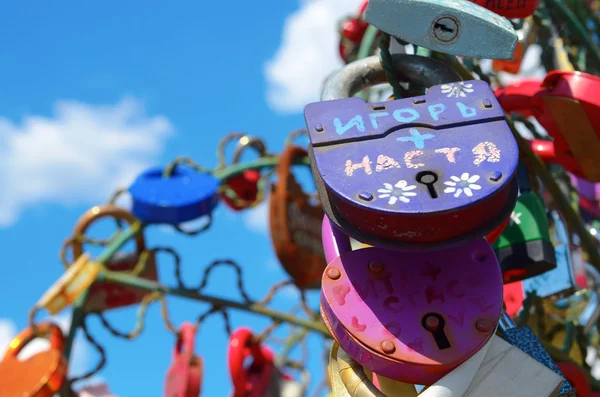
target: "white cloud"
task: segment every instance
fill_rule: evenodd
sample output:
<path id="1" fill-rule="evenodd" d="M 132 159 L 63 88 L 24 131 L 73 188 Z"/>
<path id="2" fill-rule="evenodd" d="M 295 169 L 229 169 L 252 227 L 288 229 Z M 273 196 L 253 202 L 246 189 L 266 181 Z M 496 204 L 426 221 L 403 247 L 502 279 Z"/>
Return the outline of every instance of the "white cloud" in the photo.
<path id="1" fill-rule="evenodd" d="M 0 227 L 8 227 L 15 223 L 23 210 L 40 203 L 59 203 L 68 205 L 105 201 L 115 188 L 129 184 L 138 173 L 154 163 L 163 150 L 164 142 L 172 133 L 172 126 L 164 116 L 147 116 L 140 101 L 128 97 L 113 105 L 91 105 L 73 101 L 60 101 L 55 104 L 53 117 L 26 115 L 19 125 L 0 117 L 0 184 L 2 191 L 0 198 Z"/>
<path id="2" fill-rule="evenodd" d="M 75 339 L 72 350 L 71 359 L 69 365 L 69 369 L 75 369 L 69 372 L 71 376 L 78 376 L 91 369 L 99 358 L 95 352 L 92 352 L 93 347 L 84 338 L 80 331 Z M 15 324 L 11 319 L 0 318 L 0 357 L 2 357 L 12 339 L 17 335 L 18 331 Z M 19 355 L 19 359 L 23 360 L 49 348 L 49 342 L 45 339 L 41 338 L 37 338 L 27 345 Z M 50 320 L 59 326 L 62 330 L 65 338 L 69 330 L 71 318 L 71 312 L 43 319 L 39 322 Z M 79 385 L 93 383 L 98 383 L 102 379 L 97 376 L 96 376 L 76 384 Z"/>
<path id="3" fill-rule="evenodd" d="M 266 233 L 269 229 L 269 201 L 266 197 L 265 200 L 256 206 L 252 208 L 245 210 L 243 217 L 243 222 L 246 227 L 250 230 L 257 233 Z"/>
<path id="4" fill-rule="evenodd" d="M 330 73 L 343 65 L 338 53 L 339 34 L 337 21 L 348 15 L 354 15 L 363 0 L 302 0 L 299 9 L 288 17 L 284 24 L 281 45 L 272 59 L 268 61 L 265 67 L 265 73 L 268 84 L 267 95 L 267 101 L 273 109 L 283 112 L 300 112 L 307 103 L 318 101 L 323 83 Z"/>

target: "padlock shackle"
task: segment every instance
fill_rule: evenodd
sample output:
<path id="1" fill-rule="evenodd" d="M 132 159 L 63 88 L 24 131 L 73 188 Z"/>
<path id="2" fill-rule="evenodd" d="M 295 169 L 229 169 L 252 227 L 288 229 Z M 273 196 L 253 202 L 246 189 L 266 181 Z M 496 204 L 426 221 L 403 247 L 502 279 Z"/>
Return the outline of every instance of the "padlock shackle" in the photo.
<path id="1" fill-rule="evenodd" d="M 321 97 L 321 101 L 349 98 L 364 89 L 380 84 L 388 82 L 385 71 L 378 56 L 370 56 L 350 63 L 331 76 L 325 83 Z M 392 63 L 402 81 L 415 83 L 420 86 L 427 87 L 459 81 L 463 81 L 459 74 L 443 63 L 433 59 L 416 55 L 400 54 L 392 54 Z"/>
<path id="2" fill-rule="evenodd" d="M 18 355 L 23 349 L 27 345 L 37 338 L 42 337 L 48 340 L 50 344 L 50 348 L 62 352 L 64 349 L 64 336 L 61 329 L 57 325 L 50 322 L 43 322 L 35 325 L 35 329 L 30 328 L 26 328 L 13 338 L 4 355 L 3 360 L 11 358 L 17 358 Z"/>
<path id="3" fill-rule="evenodd" d="M 187 356 L 191 359 L 195 352 L 195 342 L 197 329 L 192 323 L 188 322 L 184 322 L 180 327 L 175 346 L 173 353 L 173 358 L 174 360 L 183 355 Z"/>
<path id="4" fill-rule="evenodd" d="M 110 217 L 119 220 L 125 221 L 131 225 L 137 220 L 129 211 L 114 205 L 107 204 L 93 207 L 84 213 L 78 220 L 74 227 L 73 232 L 74 238 L 71 244 L 73 253 L 74 260 L 78 258 L 83 252 L 83 242 L 77 237 L 83 236 L 91 224 L 102 218 Z M 138 254 L 145 250 L 145 243 L 143 234 L 141 232 L 136 235 L 135 240 Z"/>
<path id="5" fill-rule="evenodd" d="M 245 135 L 239 139 L 234 151 L 232 159 L 232 164 L 238 164 L 244 151 L 249 148 L 253 148 L 258 152 L 260 157 L 263 157 L 267 155 L 266 146 L 263 140 L 258 137 L 254 136 Z"/>
<path id="6" fill-rule="evenodd" d="M 249 378 L 247 370 L 244 366 L 244 362 L 247 357 L 252 356 L 253 360 L 252 367 L 260 366 L 266 369 L 274 366 L 273 359 L 273 353 L 267 348 L 258 344 L 254 343 L 254 334 L 249 328 L 243 327 L 232 332 L 228 346 L 228 363 L 230 375 L 234 389 L 234 397 L 244 397 L 248 391 L 249 383 Z"/>

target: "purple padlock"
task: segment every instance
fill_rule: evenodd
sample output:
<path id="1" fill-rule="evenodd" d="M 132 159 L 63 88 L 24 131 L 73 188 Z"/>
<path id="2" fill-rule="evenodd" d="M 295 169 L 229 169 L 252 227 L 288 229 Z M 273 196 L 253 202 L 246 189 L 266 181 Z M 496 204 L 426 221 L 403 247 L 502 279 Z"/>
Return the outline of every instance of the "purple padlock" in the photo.
<path id="1" fill-rule="evenodd" d="M 493 335 L 501 315 L 503 286 L 501 272 L 493 250 L 484 239 L 480 238 L 461 246 L 441 251 L 421 252 L 399 252 L 375 247 L 343 252 L 327 266 L 322 280 L 321 315 L 329 331 L 344 351 L 364 367 L 380 375 L 403 382 L 425 385 L 433 384 L 477 352 Z"/>
<path id="2" fill-rule="evenodd" d="M 433 86 L 422 96 L 370 104 L 359 98 L 334 99 L 306 105 L 305 117 L 311 141 L 310 154 L 313 173 L 326 214 L 342 230 L 352 238 L 371 245 L 402 250 L 429 250 L 459 245 L 468 240 L 486 235 L 508 218 L 515 205 L 518 191 L 515 175 L 518 158 L 517 144 L 505 120 L 505 115 L 488 84 L 482 81 L 468 81 Z M 324 99 L 339 97 L 326 90 Z"/>

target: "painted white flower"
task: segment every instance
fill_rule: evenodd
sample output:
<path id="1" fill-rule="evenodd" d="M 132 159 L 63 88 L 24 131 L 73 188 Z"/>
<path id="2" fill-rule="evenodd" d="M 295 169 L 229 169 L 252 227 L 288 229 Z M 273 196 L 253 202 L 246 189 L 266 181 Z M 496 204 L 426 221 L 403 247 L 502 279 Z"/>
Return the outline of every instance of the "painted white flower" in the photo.
<path id="1" fill-rule="evenodd" d="M 455 176 L 451 176 L 451 181 L 443 182 L 448 187 L 444 189 L 444 193 L 454 193 L 454 197 L 459 197 L 463 193 L 469 197 L 473 197 L 473 190 L 480 190 L 482 187 L 474 183 L 480 179 L 480 175 L 474 175 L 470 176 L 469 173 L 463 173 L 460 178 Z"/>
<path id="2" fill-rule="evenodd" d="M 393 186 L 389 183 L 384 183 L 385 189 L 379 189 L 378 192 L 381 193 L 377 198 L 389 198 L 388 204 L 393 205 L 399 200 L 405 203 L 409 203 L 410 201 L 409 197 L 416 196 L 416 193 L 410 191 L 416 189 L 415 185 L 410 185 L 404 180 L 400 180 Z"/>
<path id="3" fill-rule="evenodd" d="M 441 86 L 442 93 L 447 94 L 448 99 L 453 96 L 457 98 L 460 97 L 466 97 L 466 93 L 471 93 L 475 90 L 472 89 L 472 84 L 468 83 L 461 82 L 455 83 L 445 84 Z"/>

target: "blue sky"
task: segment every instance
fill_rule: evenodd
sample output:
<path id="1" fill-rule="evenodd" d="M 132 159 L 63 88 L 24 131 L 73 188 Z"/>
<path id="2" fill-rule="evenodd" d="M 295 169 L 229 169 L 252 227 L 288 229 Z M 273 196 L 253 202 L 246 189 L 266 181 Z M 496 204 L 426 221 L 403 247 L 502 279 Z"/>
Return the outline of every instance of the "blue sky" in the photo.
<path id="1" fill-rule="evenodd" d="M 0 351 L 4 350 L 11 337 L 26 325 L 28 310 L 62 272 L 57 252 L 79 216 L 91 206 L 104 202 L 115 188 L 129 184 L 138 172 L 152 165 L 164 164 L 179 155 L 189 155 L 204 166 L 214 167 L 217 142 L 228 132 L 241 131 L 265 138 L 270 151 L 279 151 L 288 132 L 303 127 L 302 105 L 317 100 L 322 80 L 338 65 L 336 35 L 337 18 L 357 8 L 360 0 L 285 0 L 258 6 L 256 2 L 171 2 L 145 1 L 63 2 L 60 8 L 45 2 L 27 6 L 5 1 L 0 7 L 0 244 L 3 250 L 0 301 Z M 266 224 L 267 214 L 264 206 L 244 215 L 234 214 L 222 205 L 217 211 L 211 231 L 193 239 L 164 229 L 152 229 L 146 235 L 149 246 L 174 246 L 182 256 L 185 279 L 191 284 L 199 280 L 203 267 L 215 258 L 234 258 L 242 265 L 250 296 L 260 299 L 271 284 L 286 278 L 273 254 Z M 107 350 L 108 364 L 98 377 L 107 380 L 111 391 L 119 396 L 160 396 L 175 339 L 163 326 L 157 305 L 151 307 L 142 337 L 131 343 L 110 336 L 95 318 L 90 319 L 91 332 Z M 206 362 L 204 396 L 227 396 L 231 390 L 226 365 L 227 342 L 220 317 L 209 318 L 197 337 L 197 350 Z M 79 337 L 75 345 L 72 374 L 81 374 L 96 364 L 97 354 Z M 178 299 L 168 299 L 173 323 L 194 320 L 206 307 Z M 212 280 L 206 292 L 238 299 L 232 273 L 222 269 Z M 310 339 L 313 386 L 322 379 L 321 337 Z M 134 328 L 135 310 L 123 309 L 108 316 L 123 332 Z M 268 323 L 263 319 L 232 311 L 233 327 L 247 325 L 260 332 Z M 160 278 L 166 283 L 174 281 L 169 257 L 158 258 Z M 283 291 L 275 307 L 287 311 L 297 302 L 294 290 Z M 66 328 L 69 316 L 68 310 L 56 319 Z M 35 343 L 29 353 L 44 348 L 43 343 Z"/>

